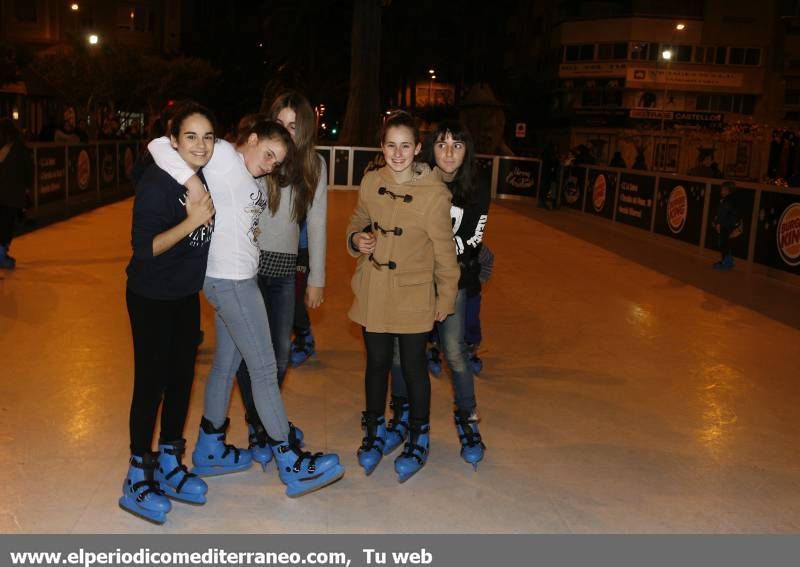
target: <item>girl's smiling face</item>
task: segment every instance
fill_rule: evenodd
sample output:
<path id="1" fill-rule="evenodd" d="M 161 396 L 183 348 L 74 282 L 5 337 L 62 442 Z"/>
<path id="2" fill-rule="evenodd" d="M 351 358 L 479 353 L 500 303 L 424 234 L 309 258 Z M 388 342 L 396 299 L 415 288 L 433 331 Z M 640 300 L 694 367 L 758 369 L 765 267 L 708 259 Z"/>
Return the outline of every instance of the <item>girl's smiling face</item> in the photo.
<path id="1" fill-rule="evenodd" d="M 387 165 L 395 174 L 399 174 L 403 173 L 409 169 L 413 163 L 416 155 L 418 155 L 421 149 L 421 144 L 415 140 L 414 133 L 412 129 L 406 126 L 392 126 L 387 129 L 383 140 L 381 144 L 381 148 Z"/>

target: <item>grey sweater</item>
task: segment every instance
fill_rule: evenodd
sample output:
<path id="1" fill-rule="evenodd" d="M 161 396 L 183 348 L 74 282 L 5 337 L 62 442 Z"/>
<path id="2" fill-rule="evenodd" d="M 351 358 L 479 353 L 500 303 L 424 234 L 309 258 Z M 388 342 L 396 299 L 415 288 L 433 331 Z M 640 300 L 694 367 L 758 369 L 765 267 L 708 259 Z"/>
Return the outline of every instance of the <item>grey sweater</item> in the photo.
<path id="1" fill-rule="evenodd" d="M 291 219 L 293 199 L 291 186 L 281 187 L 281 197 L 278 209 L 274 216 L 266 206 L 259 220 L 260 233 L 257 239 L 259 250 L 297 255 L 299 242 L 299 225 Z M 309 245 L 309 274 L 308 285 L 316 287 L 325 287 L 326 230 L 327 212 L 327 169 L 324 159 L 320 158 L 320 174 L 313 202 L 307 214 L 307 225 Z"/>

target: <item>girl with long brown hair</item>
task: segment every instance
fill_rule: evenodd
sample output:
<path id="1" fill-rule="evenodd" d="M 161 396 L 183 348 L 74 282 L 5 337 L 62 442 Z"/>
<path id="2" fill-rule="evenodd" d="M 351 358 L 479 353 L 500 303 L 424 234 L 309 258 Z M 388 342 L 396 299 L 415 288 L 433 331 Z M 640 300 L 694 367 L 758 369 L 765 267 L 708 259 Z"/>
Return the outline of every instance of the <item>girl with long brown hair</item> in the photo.
<path id="1" fill-rule="evenodd" d="M 288 369 L 295 309 L 295 287 L 300 227 L 300 223 L 307 222 L 309 262 L 308 284 L 305 301 L 309 308 L 319 307 L 323 301 L 325 274 L 327 192 L 327 172 L 324 161 L 315 151 L 316 131 L 316 117 L 307 99 L 297 92 L 289 91 L 277 97 L 266 116 L 286 127 L 295 145 L 295 157 L 289 170 L 282 177 L 274 179 L 267 187 L 267 204 L 259 219 L 259 234 L 257 240 L 259 251 L 258 282 L 267 310 L 270 332 L 277 363 L 279 384 L 281 385 Z M 251 435 L 250 448 L 255 460 L 264 465 L 272 458 L 266 442 L 265 433 L 252 400 L 249 374 L 244 362 L 238 371 L 239 385 L 242 393 Z M 245 118 L 244 123 L 254 118 Z"/>

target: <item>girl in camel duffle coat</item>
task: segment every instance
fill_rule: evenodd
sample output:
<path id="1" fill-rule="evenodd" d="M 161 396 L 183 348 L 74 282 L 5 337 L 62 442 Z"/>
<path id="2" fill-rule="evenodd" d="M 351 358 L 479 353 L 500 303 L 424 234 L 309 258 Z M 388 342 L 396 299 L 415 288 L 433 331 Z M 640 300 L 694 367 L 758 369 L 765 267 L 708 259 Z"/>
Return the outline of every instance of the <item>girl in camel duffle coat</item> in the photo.
<path id="1" fill-rule="evenodd" d="M 385 333 L 418 333 L 430 331 L 433 326 L 435 313 L 453 314 L 460 270 L 457 263 L 450 218 L 450 194 L 436 170 L 430 170 L 426 164 L 414 164 L 415 174 L 409 182 L 398 184 L 387 167 L 368 172 L 362 180 L 358 204 L 347 229 L 348 243 L 353 234 L 368 229 L 377 238 L 373 255 L 362 255 L 348 244 L 349 254 L 359 258 L 351 286 L 355 297 L 348 315 L 355 322 L 365 327 L 368 332 Z"/>
<path id="2" fill-rule="evenodd" d="M 348 251 L 359 258 L 351 284 L 355 298 L 349 313 L 351 319 L 362 326 L 366 350 L 365 393 L 366 405 L 362 421 L 365 435 L 356 455 L 367 476 L 372 473 L 384 455 L 396 448 L 387 445 L 387 435 L 394 425 L 386 424 L 384 416 L 389 373 L 396 339 L 405 383 L 409 393 L 409 436 L 402 453 L 394 460 L 399 482 L 403 482 L 420 470 L 427 461 L 429 445 L 430 383 L 425 355 L 427 337 L 435 321 L 441 321 L 454 312 L 460 271 L 457 262 L 450 218 L 450 193 L 437 172 L 414 160 L 421 149 L 416 121 L 407 113 L 399 111 L 387 117 L 382 130 L 381 149 L 387 165 L 364 176 L 360 187 L 359 200 L 347 229 Z"/>

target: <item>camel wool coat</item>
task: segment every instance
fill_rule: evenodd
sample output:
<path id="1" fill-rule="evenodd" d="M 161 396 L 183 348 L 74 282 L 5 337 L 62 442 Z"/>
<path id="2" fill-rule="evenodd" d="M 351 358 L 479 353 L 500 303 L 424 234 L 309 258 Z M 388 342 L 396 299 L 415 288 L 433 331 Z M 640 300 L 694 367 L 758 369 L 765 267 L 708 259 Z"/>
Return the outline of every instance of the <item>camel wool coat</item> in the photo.
<path id="1" fill-rule="evenodd" d="M 367 332 L 384 333 L 422 333 L 432 330 L 436 311 L 453 314 L 460 272 L 457 262 L 450 215 L 451 194 L 440 178 L 438 169 L 432 170 L 426 164 L 414 164 L 415 174 L 409 182 L 396 183 L 387 166 L 367 173 L 361 183 L 358 202 L 347 229 L 347 249 L 358 261 L 351 283 L 354 299 L 348 314 L 353 321 L 365 327 Z M 373 260 L 352 248 L 351 235 L 370 229 L 377 239 Z M 374 262 L 392 265 L 378 267 Z"/>

